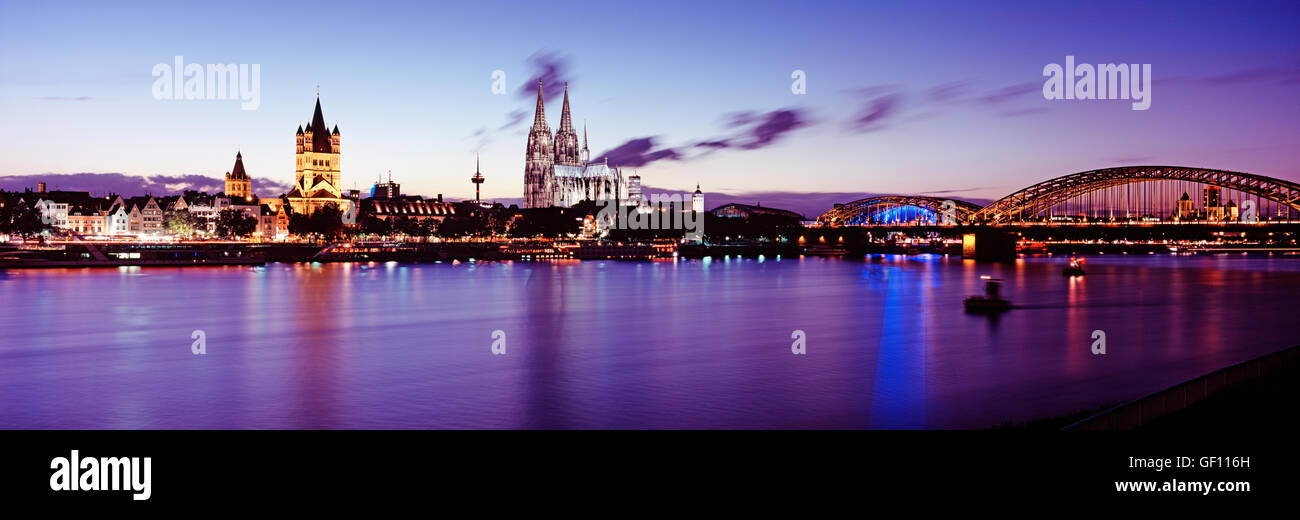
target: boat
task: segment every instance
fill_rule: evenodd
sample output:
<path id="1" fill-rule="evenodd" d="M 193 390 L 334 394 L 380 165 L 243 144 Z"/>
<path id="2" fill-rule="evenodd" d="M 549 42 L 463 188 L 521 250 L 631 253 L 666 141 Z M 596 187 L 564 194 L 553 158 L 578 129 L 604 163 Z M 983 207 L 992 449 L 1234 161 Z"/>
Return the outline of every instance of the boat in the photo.
<path id="1" fill-rule="evenodd" d="M 811 256 L 844 256 L 848 254 L 848 250 L 842 247 L 830 246 L 808 246 L 804 248 L 801 254 Z"/>
<path id="2" fill-rule="evenodd" d="M 982 296 L 973 296 L 967 297 L 964 301 L 965 310 L 967 313 L 984 314 L 996 314 L 1010 310 L 1012 306 L 1011 302 L 1000 296 L 1001 280 L 984 276 L 980 277 L 985 280 L 985 294 Z"/>
<path id="3" fill-rule="evenodd" d="M 1063 276 L 1081 276 L 1085 274 L 1085 270 L 1084 267 L 1086 263 L 1086 259 L 1071 257 L 1068 265 L 1062 271 Z"/>

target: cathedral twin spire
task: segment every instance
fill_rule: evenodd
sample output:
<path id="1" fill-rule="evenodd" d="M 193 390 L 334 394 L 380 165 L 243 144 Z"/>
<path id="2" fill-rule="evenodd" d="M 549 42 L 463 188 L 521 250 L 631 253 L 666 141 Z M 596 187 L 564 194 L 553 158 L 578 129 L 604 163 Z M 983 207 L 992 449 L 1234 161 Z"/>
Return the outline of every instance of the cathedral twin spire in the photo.
<path id="1" fill-rule="evenodd" d="M 543 82 L 539 78 L 538 83 L 538 93 L 534 121 L 531 134 L 545 132 L 550 139 L 553 149 L 549 151 L 552 156 L 552 163 L 562 165 L 579 165 L 584 160 L 581 153 L 586 147 L 586 130 L 584 124 L 584 133 L 582 147 L 580 149 L 575 127 L 572 122 L 569 98 L 566 81 L 565 86 L 560 126 L 554 134 L 551 133 L 545 117 Z M 534 136 L 530 134 L 530 148 L 535 144 L 539 144 Z"/>
<path id="2" fill-rule="evenodd" d="M 549 133 L 549 128 L 546 122 L 545 115 L 543 89 L 542 79 L 538 80 L 537 98 L 533 130 L 547 130 Z"/>

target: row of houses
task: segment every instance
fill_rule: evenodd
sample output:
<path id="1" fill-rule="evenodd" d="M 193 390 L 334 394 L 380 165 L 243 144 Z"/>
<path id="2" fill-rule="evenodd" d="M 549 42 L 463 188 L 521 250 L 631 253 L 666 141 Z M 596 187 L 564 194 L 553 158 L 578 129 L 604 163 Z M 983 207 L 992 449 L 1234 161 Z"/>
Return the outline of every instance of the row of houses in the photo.
<path id="1" fill-rule="evenodd" d="M 55 229 L 84 236 L 157 235 L 167 234 L 164 217 L 167 213 L 184 211 L 199 218 L 200 222 L 206 223 L 206 232 L 211 233 L 216 231 L 217 218 L 224 209 L 237 209 L 257 220 L 256 234 L 267 240 L 285 236 L 288 232 L 288 216 L 281 208 L 278 200 L 268 201 L 247 197 L 234 197 L 190 192 L 185 195 L 157 197 L 147 195 L 130 197 L 115 195 L 96 197 L 85 191 L 46 191 L 42 185 L 36 191 L 3 194 L 6 204 L 27 204 L 41 212 L 43 221 Z"/>

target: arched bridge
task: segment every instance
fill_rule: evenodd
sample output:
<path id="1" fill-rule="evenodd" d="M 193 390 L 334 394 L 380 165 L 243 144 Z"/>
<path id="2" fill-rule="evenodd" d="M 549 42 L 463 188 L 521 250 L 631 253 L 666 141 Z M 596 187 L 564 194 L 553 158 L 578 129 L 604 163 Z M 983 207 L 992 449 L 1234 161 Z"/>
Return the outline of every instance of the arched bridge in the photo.
<path id="1" fill-rule="evenodd" d="M 946 211 L 950 209 L 957 223 L 1003 224 L 1007 223 L 1062 220 L 1075 222 L 1118 221 L 1243 221 L 1248 218 L 1269 219 L 1291 219 L 1300 214 L 1300 183 L 1243 172 L 1175 166 L 1129 166 L 1085 171 L 1053 178 L 1019 190 L 982 208 L 970 202 L 926 196 L 886 195 L 868 197 L 837 206 L 816 218 L 820 224 L 832 226 L 930 222 L 942 223 Z M 1247 215 L 1247 203 L 1253 213 Z"/>
<path id="2" fill-rule="evenodd" d="M 922 220 L 941 222 L 946 211 L 952 210 L 955 223 L 969 221 L 972 215 L 979 211 L 981 207 L 972 203 L 959 200 L 925 196 L 891 195 L 880 195 L 864 198 L 840 205 L 818 216 L 817 221 L 823 225 L 862 225 L 887 222 L 892 217 L 897 217 L 901 211 L 913 210 L 923 216 Z"/>
<path id="3" fill-rule="evenodd" d="M 1300 210 L 1300 185 L 1294 182 L 1252 174 L 1221 170 L 1172 166 L 1131 166 L 1085 171 L 1055 178 L 1027 187 L 1000 199 L 978 211 L 974 220 L 987 223 L 997 223 L 1042 217 L 1068 201 L 1077 200 L 1086 195 L 1128 185 L 1156 181 L 1180 181 L 1196 185 L 1214 186 L 1276 203 L 1283 207 Z M 1107 206 L 1141 206 L 1144 202 L 1127 200 L 1124 195 L 1116 195 L 1098 203 Z M 1161 194 L 1165 200 L 1154 201 L 1156 205 L 1172 202 L 1177 196 L 1177 191 Z"/>

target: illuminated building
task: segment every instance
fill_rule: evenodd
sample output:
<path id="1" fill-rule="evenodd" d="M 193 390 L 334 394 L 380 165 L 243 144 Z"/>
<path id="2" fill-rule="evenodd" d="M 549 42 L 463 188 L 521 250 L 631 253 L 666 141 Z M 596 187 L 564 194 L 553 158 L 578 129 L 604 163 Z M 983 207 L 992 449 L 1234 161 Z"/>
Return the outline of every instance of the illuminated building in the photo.
<path id="1" fill-rule="evenodd" d="M 540 79 L 533 126 L 528 136 L 526 150 L 524 203 L 526 208 L 570 207 L 583 200 L 624 200 L 629 197 L 619 168 L 609 166 L 607 160 L 597 163 L 591 162 L 585 127 L 580 149 L 575 127 L 572 123 L 567 85 L 565 89 L 560 128 L 553 133 L 546 122 L 542 86 Z"/>
<path id="2" fill-rule="evenodd" d="M 295 138 L 296 160 L 295 185 L 286 196 L 293 211 L 300 214 L 310 214 L 328 204 L 334 204 L 343 211 L 347 210 L 352 199 L 346 198 L 341 189 L 341 134 L 336 124 L 331 132 L 325 122 L 318 96 L 312 118 L 305 128 L 299 126 Z"/>

